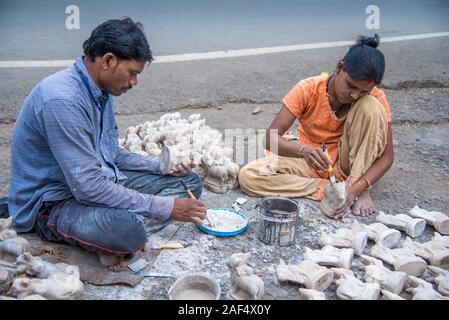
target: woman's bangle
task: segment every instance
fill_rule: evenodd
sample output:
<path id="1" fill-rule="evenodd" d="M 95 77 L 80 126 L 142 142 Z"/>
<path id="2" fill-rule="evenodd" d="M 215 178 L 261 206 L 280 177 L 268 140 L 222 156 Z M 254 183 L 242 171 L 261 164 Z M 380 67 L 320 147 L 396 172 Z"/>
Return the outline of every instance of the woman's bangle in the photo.
<path id="1" fill-rule="evenodd" d="M 366 181 L 368 185 L 367 189 L 371 189 L 371 184 L 368 178 L 362 176 L 362 178 Z"/>
<path id="2" fill-rule="evenodd" d="M 301 145 L 300 149 L 299 150 L 299 156 L 302 157 L 302 155 L 301 155 L 303 148 L 304 150 L 305 145 Z"/>

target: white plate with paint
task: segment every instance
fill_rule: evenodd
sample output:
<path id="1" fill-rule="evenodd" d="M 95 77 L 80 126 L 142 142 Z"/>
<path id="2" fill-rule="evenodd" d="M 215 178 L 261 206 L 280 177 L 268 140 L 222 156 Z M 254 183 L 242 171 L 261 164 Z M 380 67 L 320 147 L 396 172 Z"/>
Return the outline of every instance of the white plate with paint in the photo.
<path id="1" fill-rule="evenodd" d="M 231 209 L 225 208 L 212 208 L 207 210 L 207 215 L 209 219 L 212 223 L 212 225 L 206 223 L 197 227 L 202 231 L 213 235 L 220 236 L 232 236 L 243 233 L 246 229 L 248 224 L 248 220 L 243 213 Z"/>

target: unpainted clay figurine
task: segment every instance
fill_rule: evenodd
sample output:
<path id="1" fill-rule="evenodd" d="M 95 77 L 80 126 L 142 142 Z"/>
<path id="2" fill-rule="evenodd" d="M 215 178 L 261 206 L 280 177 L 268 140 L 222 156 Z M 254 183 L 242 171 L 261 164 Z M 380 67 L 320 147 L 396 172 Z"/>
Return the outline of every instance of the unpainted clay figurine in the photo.
<path id="1" fill-rule="evenodd" d="M 441 236 L 439 233 L 435 232 L 434 231 L 434 235 L 431 241 L 436 242 L 437 242 L 441 245 L 447 248 L 449 248 L 449 236 Z"/>
<path id="2" fill-rule="evenodd" d="M 55 264 L 45 261 L 38 257 L 34 257 L 29 253 L 25 253 L 17 258 L 17 263 L 19 272 L 26 272 L 27 275 L 31 276 L 35 276 L 41 279 L 45 279 L 49 278 L 52 274 L 60 272 L 66 273 L 74 276 L 79 278 L 79 268 L 74 265 L 69 265 L 65 263 L 61 263 Z"/>
<path id="3" fill-rule="evenodd" d="M 299 292 L 306 297 L 307 300 L 326 300 L 326 296 L 325 296 L 324 292 L 319 291 L 311 289 L 299 288 Z"/>
<path id="4" fill-rule="evenodd" d="M 330 268 L 333 270 L 337 280 L 335 280 L 337 287 L 336 294 L 339 299 L 346 300 L 377 300 L 380 294 L 380 285 L 377 283 L 365 283 L 361 281 L 355 277 L 352 271 L 346 269 L 338 268 Z"/>
<path id="5" fill-rule="evenodd" d="M 349 269 L 351 265 L 352 261 L 354 257 L 354 249 L 344 248 L 340 249 L 332 246 L 326 245 L 320 250 L 313 250 L 309 248 L 305 247 L 304 259 L 313 261 L 320 265 L 327 266 L 332 266 L 336 267 Z"/>
<path id="6" fill-rule="evenodd" d="M 323 213 L 327 216 L 333 218 L 334 216 L 334 210 L 341 206 L 344 203 L 346 195 L 346 182 L 338 182 L 331 184 L 327 184 L 324 189 L 324 197 L 320 204 L 320 208 Z"/>
<path id="7" fill-rule="evenodd" d="M 367 232 L 363 231 L 354 231 L 350 229 L 344 228 L 340 228 L 333 234 L 326 234 L 325 232 L 321 232 L 320 241 L 319 240 L 320 245 L 330 245 L 339 248 L 353 248 L 356 255 L 361 255 L 363 252 L 366 246 L 368 238 Z"/>
<path id="8" fill-rule="evenodd" d="M 359 221 L 354 221 L 352 225 L 351 224 L 351 229 L 355 231 L 364 231 L 368 233 L 368 238 L 376 243 L 384 246 L 390 248 L 394 248 L 399 242 L 401 238 L 401 232 L 395 229 L 389 228 L 381 223 L 374 223 L 367 225 L 357 222 Z"/>
<path id="9" fill-rule="evenodd" d="M 260 300 L 264 294 L 264 283 L 260 277 L 254 274 L 254 272 L 252 268 L 246 264 L 250 256 L 250 253 L 236 253 L 231 256 L 226 263 L 231 272 L 231 281 L 232 287 L 227 294 L 227 299 L 234 300 Z"/>
<path id="10" fill-rule="evenodd" d="M 427 222 L 423 219 L 413 218 L 405 214 L 387 215 L 383 212 L 379 210 L 379 214 L 376 217 L 376 221 L 384 224 L 390 227 L 401 230 L 411 237 L 417 237 L 421 236 L 424 231 Z"/>
<path id="11" fill-rule="evenodd" d="M 300 284 L 304 286 L 309 289 L 313 289 L 319 291 L 325 291 L 332 282 L 333 278 L 333 272 L 327 268 L 319 265 L 311 260 L 302 260 L 299 264 L 295 265 L 287 265 L 281 258 L 279 263 L 276 267 L 276 274 L 279 282 L 284 282 L 288 281 Z"/>
<path id="12" fill-rule="evenodd" d="M 403 290 L 407 279 L 407 275 L 405 272 L 395 271 L 390 270 L 384 266 L 381 260 L 365 255 L 361 256 L 363 262 L 365 265 L 364 269 L 365 271 L 365 281 L 368 283 L 379 283 L 381 288 L 395 294 L 400 294 Z"/>
<path id="13" fill-rule="evenodd" d="M 0 260 L 7 262 L 15 262 L 18 256 L 26 252 L 29 252 L 29 244 L 27 240 L 23 238 L 17 236 L 17 233 L 13 230 L 9 229 L 12 224 L 12 219 L 11 217 L 7 219 L 0 219 Z"/>
<path id="14" fill-rule="evenodd" d="M 449 271 L 433 266 L 429 266 L 428 269 L 431 276 L 426 280 L 437 284 L 437 289 L 442 295 L 449 296 Z"/>
<path id="15" fill-rule="evenodd" d="M 82 296 L 84 289 L 83 283 L 79 279 L 77 276 L 67 274 L 67 273 L 58 272 L 53 274 L 48 279 L 40 279 L 18 278 L 15 279 L 11 288 L 12 295 L 21 299 L 33 294 L 37 294 L 51 300 L 71 300 L 78 299 Z"/>
<path id="16" fill-rule="evenodd" d="M 425 220 L 429 224 L 433 226 L 439 233 L 447 235 L 449 234 L 449 217 L 445 214 L 441 212 L 435 211 L 429 211 L 420 208 L 416 204 L 416 206 L 412 208 L 409 212 L 410 215 L 415 218 L 420 218 Z"/>
<path id="17" fill-rule="evenodd" d="M 426 271 L 427 267 L 427 263 L 421 258 L 415 255 L 414 252 L 409 249 L 405 248 L 401 248 L 391 249 L 377 244 L 372 246 L 370 250 L 370 255 L 383 261 L 393 266 L 395 271 L 401 271 L 414 276 L 420 276 Z"/>
<path id="18" fill-rule="evenodd" d="M 421 257 L 429 262 L 431 265 L 443 268 L 449 268 L 449 248 L 447 248 L 443 245 L 437 240 L 432 240 L 424 243 L 414 242 L 411 238 L 407 237 L 401 244 L 402 247 L 414 252 L 415 255 Z"/>
<path id="19" fill-rule="evenodd" d="M 409 276 L 408 279 L 409 288 L 406 291 L 413 294 L 412 300 L 449 300 L 449 298 L 442 295 L 438 292 L 434 290 L 432 284 L 426 281 L 419 278 L 413 276 Z"/>
<path id="20" fill-rule="evenodd" d="M 407 300 L 398 295 L 388 291 L 389 290 L 381 290 L 382 295 L 384 300 Z"/>

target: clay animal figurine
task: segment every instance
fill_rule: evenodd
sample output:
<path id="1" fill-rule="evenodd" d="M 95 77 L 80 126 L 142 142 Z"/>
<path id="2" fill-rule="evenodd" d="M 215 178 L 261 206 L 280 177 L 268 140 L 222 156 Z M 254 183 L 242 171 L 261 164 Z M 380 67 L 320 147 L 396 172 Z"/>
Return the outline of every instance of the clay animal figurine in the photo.
<path id="1" fill-rule="evenodd" d="M 252 268 L 246 264 L 250 256 L 250 253 L 236 253 L 231 256 L 226 263 L 231 272 L 231 282 L 232 286 L 227 295 L 227 299 L 232 300 L 258 300 L 262 298 L 264 294 L 264 283 L 261 278 L 254 274 L 254 272 Z"/>
<path id="2" fill-rule="evenodd" d="M 287 265 L 281 258 L 279 263 L 276 267 L 276 274 L 279 282 L 288 282 L 286 281 L 297 283 L 305 286 L 306 288 L 311 289 L 318 291 L 323 291 L 327 289 L 332 282 L 333 278 L 333 272 L 327 268 L 319 265 L 313 261 L 307 260 L 302 261 L 296 265 Z"/>
<path id="3" fill-rule="evenodd" d="M 27 275 L 31 276 L 35 276 L 41 279 L 46 279 L 50 277 L 53 273 L 61 272 L 69 274 L 79 278 L 79 268 L 74 265 L 70 265 L 63 263 L 54 264 L 43 260 L 39 257 L 34 257 L 29 253 L 25 253 L 18 257 L 17 260 L 18 270 L 21 272 L 26 272 Z"/>
<path id="4" fill-rule="evenodd" d="M 442 234 L 449 235 L 449 217 L 445 214 L 441 212 L 435 211 L 429 211 L 420 208 L 416 204 L 416 206 L 412 208 L 409 212 L 410 215 L 415 218 L 420 218 L 425 220 L 428 224 L 433 226 L 438 232 Z"/>
<path id="5" fill-rule="evenodd" d="M 305 247 L 304 259 L 313 261 L 320 265 L 325 266 L 331 266 L 348 269 L 350 268 L 352 261 L 354 257 L 354 250 L 345 248 L 340 249 L 332 246 L 326 245 L 320 250 L 313 250 L 309 248 Z"/>
<path id="6" fill-rule="evenodd" d="M 380 283 L 381 288 L 395 294 L 400 294 L 403 290 L 407 279 L 407 275 L 405 272 L 395 271 L 390 270 L 384 266 L 381 260 L 365 255 L 361 256 L 363 262 L 365 265 L 364 269 L 365 271 L 365 281 L 368 283 Z"/>
<path id="7" fill-rule="evenodd" d="M 418 256 L 428 261 L 431 265 L 443 268 L 449 268 L 449 248 L 447 248 L 441 243 L 437 240 L 432 240 L 424 243 L 414 242 L 411 238 L 407 237 L 401 244 L 402 247 L 408 249 Z"/>
<path id="8" fill-rule="evenodd" d="M 52 300 L 70 300 L 79 299 L 82 295 L 84 291 L 83 283 L 76 276 L 65 273 L 58 272 L 53 274 L 48 279 L 40 279 L 18 278 L 15 279 L 11 288 L 12 295 L 21 299 L 33 294 L 37 294 L 45 298 Z"/>
<path id="9" fill-rule="evenodd" d="M 327 216 L 333 218 L 334 216 L 333 212 L 344 203 L 346 195 L 346 186 L 345 182 L 336 182 L 338 183 L 329 184 L 325 186 L 324 191 L 324 197 L 320 204 L 320 208 L 323 213 Z"/>
<path id="10" fill-rule="evenodd" d="M 18 256 L 26 252 L 29 252 L 29 244 L 27 240 L 23 238 L 17 236 L 16 232 L 10 228 L 12 224 L 12 217 L 7 219 L 0 219 L 0 260 L 7 262 L 15 262 Z"/>
<path id="11" fill-rule="evenodd" d="M 380 285 L 377 283 L 365 283 L 361 281 L 355 277 L 352 271 L 346 269 L 338 268 L 331 268 L 334 272 L 336 278 L 335 282 L 337 286 L 336 294 L 339 299 L 346 300 L 377 300 L 380 294 Z"/>
<path id="12" fill-rule="evenodd" d="M 376 221 L 384 224 L 390 227 L 403 231 L 412 238 L 421 236 L 424 231 L 427 222 L 423 219 L 413 218 L 405 214 L 388 215 L 381 211 L 379 213 L 376 217 Z"/>
<path id="13" fill-rule="evenodd" d="M 438 292 L 434 290 L 432 284 L 426 281 L 419 278 L 412 276 L 408 276 L 409 287 L 406 291 L 413 294 L 412 300 L 449 300 L 449 298 L 442 295 Z"/>
<path id="14" fill-rule="evenodd" d="M 436 283 L 438 292 L 445 296 L 449 296 L 449 271 L 433 266 L 429 266 L 428 268 L 429 272 L 432 275 L 426 280 L 428 281 Z"/>
<path id="15" fill-rule="evenodd" d="M 420 276 L 426 271 L 427 267 L 427 263 L 421 258 L 415 255 L 414 252 L 409 249 L 405 248 L 401 248 L 391 249 L 378 244 L 372 246 L 370 250 L 370 255 L 383 261 L 393 266 L 395 271 L 401 271 L 414 276 Z"/>
<path id="16" fill-rule="evenodd" d="M 344 228 L 340 228 L 333 234 L 327 234 L 322 231 L 319 242 L 322 246 L 326 245 L 330 245 L 339 248 L 353 248 L 356 255 L 361 255 L 363 252 L 366 246 L 368 238 L 367 232 L 363 231 L 354 231 L 350 229 Z"/>
<path id="17" fill-rule="evenodd" d="M 368 238 L 376 243 L 384 246 L 390 248 L 394 248 L 398 244 L 401 239 L 401 232 L 395 229 L 388 227 L 381 223 L 374 223 L 367 225 L 361 223 L 355 220 L 351 226 L 351 229 L 355 231 L 363 231 L 367 232 Z"/>

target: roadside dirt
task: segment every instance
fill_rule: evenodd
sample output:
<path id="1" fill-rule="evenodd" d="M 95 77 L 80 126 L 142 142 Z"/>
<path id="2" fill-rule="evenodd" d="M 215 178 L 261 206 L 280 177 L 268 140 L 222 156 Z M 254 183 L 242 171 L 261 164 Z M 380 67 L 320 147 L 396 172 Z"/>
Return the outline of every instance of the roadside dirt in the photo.
<path id="1" fill-rule="evenodd" d="M 449 88 L 432 84 L 418 86 L 409 84 L 391 88 L 384 88 L 391 105 L 394 141 L 395 161 L 393 167 L 374 187 L 371 192 L 376 209 L 392 214 L 405 213 L 415 205 L 428 210 L 437 210 L 449 214 L 449 102 Z M 349 226 L 355 217 L 337 222 L 328 219 L 320 214 L 315 203 L 311 201 L 298 200 L 305 206 L 305 210 L 300 218 L 295 245 L 281 248 L 264 244 L 257 237 L 257 213 L 254 208 L 260 199 L 247 197 L 238 190 L 233 190 L 221 195 L 206 191 L 202 197 L 208 207 L 230 207 L 235 199 L 242 196 L 250 199 L 242 208 L 250 221 L 248 229 L 243 235 L 227 238 L 219 238 L 203 233 L 191 224 L 182 225 L 172 240 L 181 240 L 193 243 L 189 248 L 174 250 L 163 250 L 156 260 L 153 271 L 168 273 L 178 276 L 195 271 L 207 271 L 221 283 L 223 300 L 230 285 L 230 275 L 224 261 L 233 253 L 243 251 L 252 253 L 250 261 L 256 272 L 265 282 L 266 299 L 302 299 L 295 285 L 278 283 L 275 274 L 275 266 L 282 257 L 287 263 L 296 264 L 301 260 L 305 247 L 318 248 L 317 241 L 321 230 L 332 231 L 343 226 Z M 208 125 L 219 130 L 232 129 L 266 129 L 281 105 L 274 103 L 246 103 L 230 103 L 217 107 L 195 108 L 179 110 L 183 117 L 193 113 L 200 113 Z M 146 278 L 137 288 L 118 286 L 105 286 L 99 287 L 86 284 L 85 299 L 167 299 L 167 290 L 174 281 L 170 279 Z M 10 142 L 13 124 L 0 124 L 0 196 L 6 195 L 8 190 L 9 174 Z M 128 126 L 159 118 L 163 113 L 155 113 L 128 115 L 117 115 L 117 121 L 122 134 Z M 356 259 L 353 263 L 355 274 L 362 279 L 363 275 L 360 261 Z M 425 241 L 432 235 L 433 229 L 428 226 L 424 235 L 416 240 Z M 335 288 L 333 285 L 326 291 L 327 299 L 335 299 Z M 374 217 L 356 219 L 365 223 L 373 222 Z M 259 114 L 253 115 L 252 111 L 257 105 L 263 109 Z"/>

